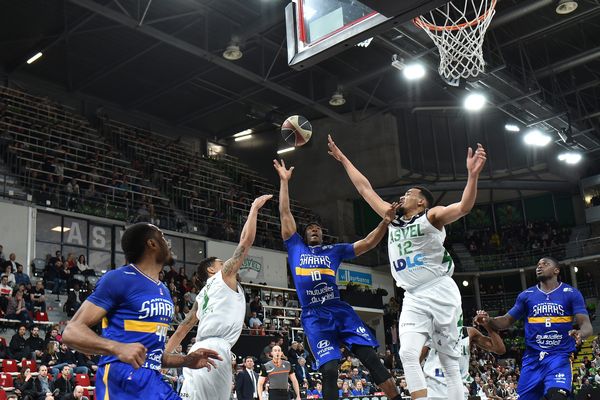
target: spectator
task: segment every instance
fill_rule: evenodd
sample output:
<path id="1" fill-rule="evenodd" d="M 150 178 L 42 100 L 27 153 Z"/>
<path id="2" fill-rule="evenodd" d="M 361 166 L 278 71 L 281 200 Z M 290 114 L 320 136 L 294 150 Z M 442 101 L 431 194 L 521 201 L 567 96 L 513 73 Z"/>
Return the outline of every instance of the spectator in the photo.
<path id="1" fill-rule="evenodd" d="M 17 291 L 14 297 L 10 298 L 8 302 L 6 314 L 6 319 L 17 319 L 23 323 L 28 324 L 33 323 L 28 311 L 24 300 L 22 291 Z"/>
<path id="2" fill-rule="evenodd" d="M 20 263 L 16 262 L 16 254 L 14 253 L 10 253 L 9 255 L 9 259 L 3 262 L 2 267 L 5 271 L 7 266 L 11 266 L 11 272 L 13 272 L 17 271 L 17 266 L 22 266 Z"/>
<path id="3" fill-rule="evenodd" d="M 66 288 L 68 279 L 70 278 L 70 272 L 65 262 L 64 264 L 62 260 L 57 259 L 54 265 L 55 271 L 55 278 L 54 283 L 53 294 L 60 294 L 62 288 Z"/>
<path id="4" fill-rule="evenodd" d="M 55 394 L 57 390 L 58 392 L 56 395 L 57 398 L 61 399 L 73 391 L 76 385 L 74 378 L 71 373 L 71 369 L 69 365 L 63 365 L 61 372 L 61 377 L 54 380 Z"/>
<path id="5" fill-rule="evenodd" d="M 52 394 L 54 387 L 52 380 L 48 376 L 48 367 L 45 365 L 41 365 L 38 369 L 39 374 L 38 374 L 36 386 L 36 391 L 37 397 L 34 397 L 35 400 L 54 400 Z"/>
<path id="6" fill-rule="evenodd" d="M 34 289 L 31 291 L 30 296 L 31 303 L 33 308 L 39 307 L 42 312 L 46 312 L 45 289 L 42 280 L 38 280 Z"/>
<path id="7" fill-rule="evenodd" d="M 288 360 L 292 366 L 293 367 L 295 367 L 298 363 L 298 357 L 299 359 L 298 350 L 298 344 L 300 344 L 296 341 L 292 341 L 290 348 L 288 350 Z M 303 381 L 299 377 L 299 382 Z M 297 376 L 298 377 L 298 374 L 296 374 Z"/>
<path id="8" fill-rule="evenodd" d="M 0 310 L 4 312 L 6 311 L 8 303 L 9 298 L 11 298 L 13 289 L 8 284 L 8 278 L 7 276 L 3 274 L 1 278 L 0 285 Z"/>
<path id="9" fill-rule="evenodd" d="M 84 390 L 82 386 L 78 385 L 74 388 L 73 392 L 63 398 L 63 400 L 85 400 L 89 399 L 87 397 L 82 394 L 84 394 Z"/>
<path id="10" fill-rule="evenodd" d="M 4 273 L 8 280 L 8 284 L 11 288 L 15 288 L 16 281 L 14 273 L 13 274 L 12 264 L 10 264 L 10 261 L 6 261 L 2 266 L 1 268 L 3 269 Z"/>
<path id="11" fill-rule="evenodd" d="M 28 346 L 25 338 L 25 334 L 27 331 L 26 325 L 20 325 L 18 328 L 17 333 L 14 334 L 10 341 L 9 350 L 12 358 L 17 360 L 30 359 L 31 357 L 31 352 Z"/>
<path id="12" fill-rule="evenodd" d="M 250 329 L 256 329 L 260 328 L 261 325 L 262 327 L 262 321 L 257 317 L 257 313 L 256 312 L 252 312 L 248 322 L 248 325 Z"/>
<path id="13" fill-rule="evenodd" d="M 347 381 L 343 381 L 342 386 L 339 390 L 339 392 L 338 396 L 341 397 L 351 397 L 352 395 L 352 393 L 349 385 Z"/>
<path id="14" fill-rule="evenodd" d="M 32 359 L 41 359 L 45 349 L 44 341 L 39 335 L 39 327 L 33 326 L 30 331 L 30 337 L 26 340 L 26 344 L 29 348 L 32 353 Z"/>
<path id="15" fill-rule="evenodd" d="M 261 312 L 262 311 L 262 307 L 260 299 L 260 296 L 256 295 L 253 300 L 254 301 L 251 301 L 249 305 L 251 313 L 255 313 L 257 314 Z"/>
<path id="16" fill-rule="evenodd" d="M 407 387 L 407 383 L 405 378 L 401 378 L 400 380 L 398 390 L 399 388 L 399 394 L 404 397 L 405 396 L 410 397 L 410 392 Z"/>
<path id="17" fill-rule="evenodd" d="M 25 285 L 31 285 L 31 283 L 29 275 L 23 272 L 23 265 L 19 264 L 17 264 L 17 266 L 15 276 L 16 285 L 24 284 Z"/>
<path id="18" fill-rule="evenodd" d="M 84 255 L 82 254 L 78 257 L 76 264 L 79 271 L 82 272 L 88 269 L 89 269 L 89 267 L 86 261 L 86 259 Z"/>
<path id="19" fill-rule="evenodd" d="M 319 380 L 316 384 L 314 389 L 307 391 L 307 396 L 310 396 L 314 398 L 318 398 L 322 399 L 323 398 L 322 389 L 322 384 Z"/>
<path id="20" fill-rule="evenodd" d="M 356 380 L 355 383 L 355 388 L 351 390 L 352 395 L 355 396 L 360 396 L 369 395 L 369 393 L 368 389 L 364 388 L 361 380 Z"/>
<path id="21" fill-rule="evenodd" d="M 260 361 L 262 365 L 270 361 L 272 358 L 271 354 L 272 350 L 276 343 L 276 339 L 272 338 L 269 343 L 269 345 L 265 346 L 265 347 L 261 353 L 260 357 Z"/>
<path id="22" fill-rule="evenodd" d="M 302 385 L 303 381 L 307 383 L 309 388 L 314 386 L 309 372 L 307 367 L 306 366 L 306 361 L 303 357 L 299 357 L 298 359 L 298 363 L 296 366 L 294 371 L 299 383 Z"/>
<path id="23" fill-rule="evenodd" d="M 69 348 L 67 344 L 61 342 L 60 349 L 58 355 L 58 364 L 52 369 L 59 369 L 66 365 L 70 366 L 70 371 L 76 374 L 88 374 L 89 372 L 88 367 L 81 364 L 85 364 L 83 361 L 80 353 L 74 350 Z M 58 373 L 58 371 L 53 371 L 53 375 Z"/>
<path id="24" fill-rule="evenodd" d="M 175 308 L 172 322 L 175 324 L 181 324 L 185 318 L 185 313 L 182 311 L 181 310 L 179 304 L 175 304 Z"/>
<path id="25" fill-rule="evenodd" d="M 54 326 L 46 333 L 44 341 L 45 343 L 45 347 L 50 341 L 59 342 L 63 339 L 59 333 L 58 326 L 57 324 L 56 326 Z"/>
<path id="26" fill-rule="evenodd" d="M 43 355 L 41 359 L 42 363 L 46 365 L 50 371 L 55 377 L 59 370 L 55 370 L 56 374 L 52 373 L 52 369 L 58 364 L 58 351 L 59 345 L 57 341 L 49 341 L 46 345 L 46 350 Z"/>
<path id="27" fill-rule="evenodd" d="M 2 337 L 2 340 L 0 340 L 0 359 L 10 359 L 11 357 L 9 350 L 9 348 L 6 344 L 6 342 Z"/>

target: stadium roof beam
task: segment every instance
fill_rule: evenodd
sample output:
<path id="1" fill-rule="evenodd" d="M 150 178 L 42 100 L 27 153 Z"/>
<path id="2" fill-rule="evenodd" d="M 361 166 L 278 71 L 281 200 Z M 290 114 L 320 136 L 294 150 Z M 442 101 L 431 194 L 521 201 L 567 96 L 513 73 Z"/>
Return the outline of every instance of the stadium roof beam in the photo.
<path id="1" fill-rule="evenodd" d="M 600 46 L 568 58 L 557 62 L 534 71 L 535 77 L 538 79 L 542 79 L 568 70 L 597 59 L 600 58 Z"/>
<path id="2" fill-rule="evenodd" d="M 490 25 L 490 29 L 494 29 L 522 17 L 527 14 L 534 12 L 540 9 L 553 4 L 556 0 L 530 0 L 514 6 L 498 15 L 493 19 Z"/>
<path id="3" fill-rule="evenodd" d="M 126 26 L 178 49 L 201 58 L 250 81 L 274 91 L 299 103 L 312 108 L 320 113 L 338 121 L 348 124 L 352 123 L 351 118 L 333 111 L 327 107 L 292 90 L 268 80 L 257 74 L 211 53 L 204 49 L 147 25 L 138 26 L 138 21 L 125 15 L 99 4 L 91 0 L 70 0 L 71 2 L 96 13 L 110 20 L 121 23 Z"/>

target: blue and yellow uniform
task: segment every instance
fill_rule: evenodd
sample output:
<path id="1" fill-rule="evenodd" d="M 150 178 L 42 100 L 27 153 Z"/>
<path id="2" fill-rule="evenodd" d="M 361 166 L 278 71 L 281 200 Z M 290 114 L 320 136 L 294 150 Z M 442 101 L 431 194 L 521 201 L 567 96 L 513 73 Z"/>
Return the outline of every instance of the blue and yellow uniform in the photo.
<path id="1" fill-rule="evenodd" d="M 146 360 L 142 367 L 136 370 L 131 365 L 119 361 L 117 356 L 111 355 L 101 357 L 96 382 L 96 398 L 100 400 L 167 399 L 181 399 L 168 384 L 161 380 L 161 361 L 165 346 L 168 328 L 173 316 L 174 308 L 169 291 L 163 283 L 155 281 L 132 264 L 107 272 L 100 280 L 94 292 L 88 297 L 88 301 L 106 310 L 107 314 L 102 323 L 103 332 L 101 337 L 123 343 L 132 343 L 139 342 L 147 348 Z"/>
<path id="2" fill-rule="evenodd" d="M 301 318 L 305 334 L 319 366 L 329 361 L 340 359 L 342 355 L 339 349 L 341 343 L 350 348 L 354 345 L 363 345 L 377 347 L 378 343 L 369 330 L 360 319 L 351 306 L 341 300 L 336 281 L 336 273 L 343 259 L 356 258 L 353 244 L 342 244 L 309 246 L 305 244 L 298 233 L 294 233 L 285 243 L 288 251 L 288 259 L 302 310 Z"/>
<path id="3" fill-rule="evenodd" d="M 543 292 L 538 286 L 531 287 L 520 294 L 517 299 L 514 306 L 508 313 L 515 319 L 525 318 L 525 329 L 526 349 L 523 359 L 521 374 L 518 385 L 519 400 L 538 400 L 552 388 L 561 389 L 567 392 L 571 392 L 572 380 L 572 372 L 569 357 L 571 352 L 575 351 L 576 345 L 575 340 L 568 334 L 573 328 L 575 314 L 588 314 L 583 297 L 578 290 L 564 283 L 560 283 L 558 287 L 548 293 Z"/>

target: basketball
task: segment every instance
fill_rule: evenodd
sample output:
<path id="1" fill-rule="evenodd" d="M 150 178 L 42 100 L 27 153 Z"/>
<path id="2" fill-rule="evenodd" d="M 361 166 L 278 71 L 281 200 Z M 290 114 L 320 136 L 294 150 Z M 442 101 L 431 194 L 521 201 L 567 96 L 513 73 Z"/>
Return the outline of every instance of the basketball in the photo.
<path id="1" fill-rule="evenodd" d="M 303 146 L 305 144 L 309 141 L 312 135 L 312 126 L 306 118 L 298 115 L 294 115 L 287 118 L 281 126 L 281 133 L 284 141 L 292 146 L 297 147 Z"/>

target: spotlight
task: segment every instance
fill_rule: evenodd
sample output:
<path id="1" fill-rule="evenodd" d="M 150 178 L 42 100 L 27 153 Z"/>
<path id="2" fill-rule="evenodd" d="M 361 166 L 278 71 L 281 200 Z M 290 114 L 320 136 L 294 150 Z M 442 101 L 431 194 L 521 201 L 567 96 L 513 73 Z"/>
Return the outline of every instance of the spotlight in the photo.
<path id="1" fill-rule="evenodd" d="M 469 111 L 478 111 L 482 109 L 485 105 L 486 101 L 486 97 L 481 94 L 477 93 L 470 93 L 465 99 L 463 104 L 465 109 Z"/>
<path id="2" fill-rule="evenodd" d="M 539 147 L 543 147 L 547 145 L 551 142 L 551 137 L 548 135 L 536 129 L 535 129 L 528 132 L 524 137 L 524 142 L 528 145 Z"/>
<path id="3" fill-rule="evenodd" d="M 578 8 L 578 4 L 577 1 L 573 0 L 559 0 L 556 9 L 556 13 L 562 15 L 568 14 L 574 11 Z"/>
<path id="4" fill-rule="evenodd" d="M 252 133 L 254 131 L 251 129 L 247 129 L 242 131 L 241 131 L 233 135 L 234 139 L 235 138 L 248 135 Z"/>
<path id="5" fill-rule="evenodd" d="M 505 124 L 505 130 L 511 132 L 519 132 L 520 130 L 519 126 L 518 126 L 514 124 Z"/>
<path id="6" fill-rule="evenodd" d="M 582 159 L 582 155 L 580 153 L 574 152 L 563 152 L 565 153 L 561 153 L 558 157 L 559 160 L 572 165 L 579 163 Z"/>
<path id="7" fill-rule="evenodd" d="M 232 44 L 228 46 L 227 46 L 226 50 L 223 52 L 222 57 L 226 59 L 232 61 L 238 60 L 242 58 L 243 54 L 238 45 L 234 45 Z"/>
<path id="8" fill-rule="evenodd" d="M 236 137 L 235 138 L 234 140 L 237 142 L 244 141 L 251 139 L 253 136 L 250 134 L 248 134 L 248 135 Z"/>
<path id="9" fill-rule="evenodd" d="M 27 60 L 26 64 L 31 64 L 43 56 L 42 52 L 39 52 L 37 53 Z"/>
<path id="10" fill-rule="evenodd" d="M 345 105 L 346 101 L 341 91 L 337 90 L 339 91 L 334 92 L 334 93 L 328 103 L 332 106 L 340 106 Z"/>
<path id="11" fill-rule="evenodd" d="M 423 78 L 425 75 L 425 69 L 423 65 L 419 63 L 412 63 L 414 64 L 409 64 L 404 67 L 403 71 L 403 75 L 405 79 L 410 80 L 417 80 Z"/>
<path id="12" fill-rule="evenodd" d="M 281 154 L 293 151 L 295 150 L 295 147 L 289 147 L 287 148 L 281 149 L 277 151 L 277 154 Z"/>
<path id="13" fill-rule="evenodd" d="M 468 287 L 469 286 L 469 282 L 466 280 L 465 279 L 462 283 L 462 284 L 464 287 Z"/>
<path id="14" fill-rule="evenodd" d="M 574 272 L 577 273 L 579 269 L 577 269 L 579 268 L 575 266 L 574 268 Z"/>

